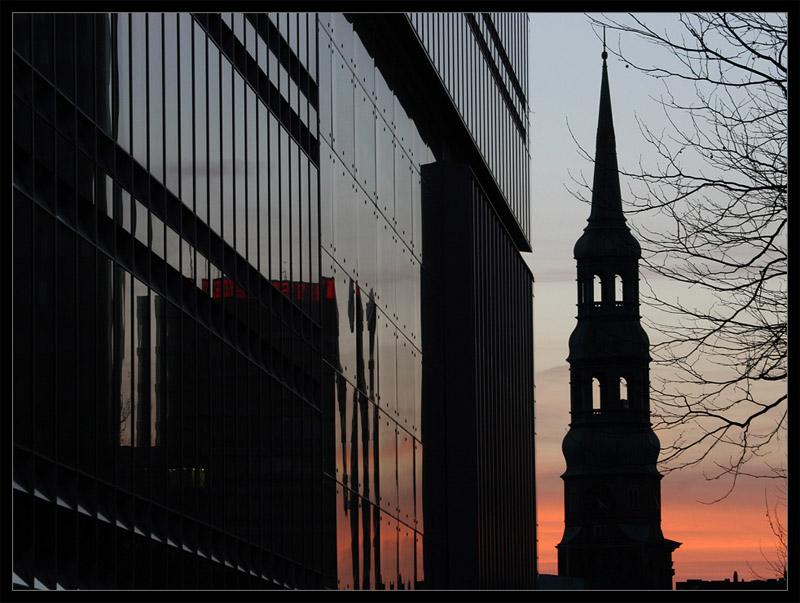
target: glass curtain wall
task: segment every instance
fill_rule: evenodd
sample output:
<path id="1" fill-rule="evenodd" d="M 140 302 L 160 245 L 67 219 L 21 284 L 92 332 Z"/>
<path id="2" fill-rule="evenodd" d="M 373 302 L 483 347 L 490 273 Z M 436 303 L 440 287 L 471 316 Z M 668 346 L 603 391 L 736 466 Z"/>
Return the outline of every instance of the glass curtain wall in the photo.
<path id="1" fill-rule="evenodd" d="M 14 14 L 14 170 L 13 183 L 15 355 L 14 482 L 14 585 L 23 588 L 315 588 L 323 586 L 322 413 L 322 356 L 318 213 L 316 19 L 306 14 L 63 14 Z"/>
<path id="2" fill-rule="evenodd" d="M 338 332 L 335 353 L 327 355 L 335 420 L 335 467 L 331 476 L 336 492 L 337 587 L 343 589 L 411 589 L 423 581 L 421 486 L 422 482 L 421 391 L 423 363 L 421 349 L 420 290 L 423 256 L 421 229 L 421 165 L 434 160 L 433 154 L 404 108 L 401 97 L 387 85 L 386 65 L 376 64 L 350 22 L 341 14 L 319 15 L 320 206 L 322 277 L 334 281 L 338 314 L 333 325 L 323 323 L 324 333 Z"/>
<path id="3" fill-rule="evenodd" d="M 408 13 L 408 17 L 459 113 L 494 177 L 526 238 L 530 238 L 529 128 L 527 90 L 527 56 L 528 14 L 513 13 Z"/>

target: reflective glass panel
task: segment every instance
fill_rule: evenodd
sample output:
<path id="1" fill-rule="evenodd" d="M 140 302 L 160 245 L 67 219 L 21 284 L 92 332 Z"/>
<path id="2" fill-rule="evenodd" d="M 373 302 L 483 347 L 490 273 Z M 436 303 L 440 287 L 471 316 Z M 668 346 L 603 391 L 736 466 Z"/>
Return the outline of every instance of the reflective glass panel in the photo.
<path id="1" fill-rule="evenodd" d="M 251 264 L 255 266 L 259 265 L 258 245 L 259 247 L 258 234 L 259 219 L 258 212 L 258 182 L 259 178 L 258 167 L 258 134 L 260 130 L 257 118 L 257 107 L 260 103 L 256 99 L 254 91 L 248 86 L 246 90 L 247 111 L 246 120 L 247 153 L 246 160 L 247 197 L 247 215 L 246 219 L 247 235 L 247 256 Z M 267 174 L 263 174 L 263 179 L 268 178 Z"/>
<path id="2" fill-rule="evenodd" d="M 395 297 L 395 282 L 396 277 L 395 262 L 397 250 L 397 240 L 392 228 L 383 219 L 378 222 L 378 264 L 377 287 L 379 304 L 384 311 L 392 315 L 396 314 Z"/>
<path id="3" fill-rule="evenodd" d="M 359 86 L 355 87 L 355 172 L 358 182 L 371 197 L 375 192 L 375 143 L 375 120 L 374 107 L 367 93 Z"/>
<path id="4" fill-rule="evenodd" d="M 220 82 L 221 92 L 221 106 L 222 172 L 222 193 L 221 197 L 222 213 L 223 238 L 232 246 L 236 247 L 236 242 L 234 238 L 234 207 L 235 203 L 233 194 L 234 186 L 234 160 L 233 149 L 234 127 L 234 100 L 232 90 L 233 80 L 232 82 L 233 72 L 230 62 L 223 56 L 221 60 Z"/>
<path id="5" fill-rule="evenodd" d="M 407 431 L 400 429 L 398 434 L 397 447 L 398 497 L 399 519 L 403 522 L 409 525 L 413 525 L 414 515 L 414 444 L 413 439 Z"/>
<path id="6" fill-rule="evenodd" d="M 348 169 L 352 170 L 354 163 L 354 91 L 353 76 L 349 67 L 337 52 L 333 57 L 332 67 L 333 101 L 332 113 L 333 117 L 333 147 Z"/>
<path id="7" fill-rule="evenodd" d="M 320 238 L 323 248 L 333 254 L 334 250 L 334 175 L 340 168 L 339 163 L 330 148 L 323 142 L 320 146 L 323 159 L 320 168 Z"/>
<path id="8" fill-rule="evenodd" d="M 194 110 L 193 133 L 195 138 L 194 157 L 195 209 L 196 214 L 202 222 L 209 222 L 208 211 L 208 176 L 209 172 L 208 151 L 210 140 L 207 135 L 207 96 L 209 92 L 206 86 L 206 57 L 207 47 L 205 34 L 198 24 L 193 25 L 193 63 L 194 91 L 193 102 Z"/>
<path id="9" fill-rule="evenodd" d="M 377 232 L 379 217 L 373 204 L 359 188 L 354 204 L 356 233 L 358 281 L 368 294 L 374 292 L 377 285 L 378 258 L 377 253 Z"/>
<path id="10" fill-rule="evenodd" d="M 282 280 L 281 263 L 281 229 L 280 196 L 281 163 L 279 143 L 279 133 L 281 128 L 275 116 L 270 111 L 269 118 L 269 171 L 270 175 L 269 190 L 270 236 L 270 279 L 277 280 Z"/>
<path id="11" fill-rule="evenodd" d="M 148 30 L 148 81 L 149 103 L 148 107 L 149 127 L 149 171 L 160 181 L 164 182 L 164 130 L 163 109 L 164 95 L 162 81 L 162 67 L 164 58 L 162 50 L 162 14 L 147 14 Z"/>
<path id="12" fill-rule="evenodd" d="M 186 13 L 180 13 L 178 17 L 179 53 L 178 57 L 180 82 L 180 161 L 179 171 L 180 175 L 181 198 L 184 204 L 194 210 L 194 182 L 193 165 L 194 153 L 193 142 L 194 120 L 193 79 L 193 70 L 192 54 L 193 50 L 192 29 L 192 17 Z"/>
<path id="13" fill-rule="evenodd" d="M 380 576 L 382 583 L 382 588 L 389 590 L 394 590 L 398 588 L 398 530 L 397 520 L 386 513 L 380 512 L 380 538 L 381 560 Z"/>
<path id="14" fill-rule="evenodd" d="M 234 81 L 233 85 L 234 91 L 233 105 L 234 113 L 234 142 L 235 204 L 234 212 L 235 216 L 235 249 L 247 258 L 247 200 L 246 171 L 246 141 L 245 126 L 246 113 L 245 82 L 237 70 L 233 72 Z"/>
<path id="15" fill-rule="evenodd" d="M 355 193 L 352 177 L 344 168 L 341 163 L 337 163 L 336 170 L 333 176 L 333 201 L 334 237 L 335 257 L 346 271 L 355 276 L 355 215 L 354 211 Z"/>
<path id="16" fill-rule="evenodd" d="M 163 54 L 164 72 L 164 88 L 163 97 L 165 109 L 164 126 L 165 154 L 164 160 L 165 168 L 165 184 L 176 196 L 180 196 L 180 169 L 179 140 L 181 119 L 191 119 L 191 112 L 179 116 L 179 86 L 181 82 L 178 70 L 178 26 L 177 15 L 173 13 L 164 14 L 164 50 Z"/>
<path id="17" fill-rule="evenodd" d="M 291 280 L 291 259 L 290 202 L 290 195 L 291 177 L 290 168 L 291 162 L 289 137 L 287 132 L 282 126 L 279 130 L 280 186 L 280 224 L 281 280 Z"/>
<path id="18" fill-rule="evenodd" d="M 321 38 L 321 43 L 319 55 L 319 134 L 321 138 L 330 143 L 331 139 L 332 125 L 331 109 L 332 107 L 331 85 L 332 69 L 332 51 L 330 38 L 323 34 Z"/>
<path id="19" fill-rule="evenodd" d="M 390 222 L 394 220 L 395 205 L 394 196 L 395 191 L 394 180 L 394 140 L 388 124 L 382 119 L 377 119 L 376 124 L 376 152 L 375 156 L 376 170 L 376 187 L 378 207 Z"/>
<path id="20" fill-rule="evenodd" d="M 207 54 L 208 81 L 208 170 L 209 225 L 212 230 L 218 234 L 222 233 L 221 181 L 222 165 L 222 157 L 220 123 L 220 54 L 215 44 L 208 38 L 207 42 L 208 56 Z"/>
<path id="21" fill-rule="evenodd" d="M 270 172 L 269 153 L 269 119 L 267 107 L 258 101 L 258 117 L 257 130 L 258 138 L 257 142 L 258 154 L 257 174 L 258 180 L 258 218 L 259 240 L 259 267 L 262 275 L 269 278 L 270 274 L 269 267 L 270 239 L 269 188 L 270 178 L 275 176 Z"/>
<path id="22" fill-rule="evenodd" d="M 398 535 L 398 584 L 396 588 L 404 590 L 409 590 L 414 589 L 414 556 L 415 552 L 414 537 L 414 532 L 404 525 L 400 524 L 400 529 Z"/>
<path id="23" fill-rule="evenodd" d="M 395 328 L 380 312 L 377 319 L 378 368 L 379 372 L 378 387 L 379 405 L 383 411 L 395 416 L 396 408 L 397 348 L 397 338 Z"/>
<path id="24" fill-rule="evenodd" d="M 132 123 L 138 125 L 132 129 L 133 135 L 133 141 L 132 150 L 134 158 L 143 166 L 147 166 L 147 128 L 143 126 L 147 121 L 147 65 L 146 60 L 147 44 L 146 15 L 134 12 L 131 16 L 131 34 L 132 76 L 131 84 L 132 96 Z"/>
<path id="25" fill-rule="evenodd" d="M 131 57 L 130 42 L 130 15 L 126 13 L 112 15 L 112 34 L 115 45 L 116 75 L 117 88 L 116 141 L 126 151 L 130 153 L 131 149 L 131 80 L 130 61 Z"/>
<path id="26" fill-rule="evenodd" d="M 116 265 L 116 294 L 117 302 L 115 307 L 117 332 L 116 349 L 116 386 L 115 390 L 117 405 L 116 409 L 117 445 L 116 481 L 119 486 L 131 488 L 131 450 L 133 433 L 132 400 L 132 352 L 135 336 L 132 326 L 131 299 L 131 274 Z"/>

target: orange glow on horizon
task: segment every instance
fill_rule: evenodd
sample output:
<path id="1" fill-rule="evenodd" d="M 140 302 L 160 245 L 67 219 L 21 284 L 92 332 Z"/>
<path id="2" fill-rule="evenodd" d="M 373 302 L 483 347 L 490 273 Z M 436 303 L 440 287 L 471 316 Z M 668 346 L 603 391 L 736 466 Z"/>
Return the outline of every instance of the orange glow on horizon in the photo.
<path id="1" fill-rule="evenodd" d="M 668 487 L 662 490 L 662 529 L 665 537 L 683 543 L 673 554 L 675 574 L 672 584 L 690 579 L 719 580 L 732 577 L 734 571 L 738 572 L 739 579 L 749 581 L 760 577 L 775 578 L 761 552 L 774 559 L 775 540 L 766 518 L 762 490 L 741 491 L 734 500 L 708 505 L 699 504 L 693 494 L 687 495 L 679 489 Z M 558 574 L 556 546 L 563 536 L 564 522 L 562 492 L 559 488 L 552 496 L 540 497 L 537 504 L 538 536 L 538 570 L 540 574 Z M 781 520 L 785 526 L 785 516 Z"/>

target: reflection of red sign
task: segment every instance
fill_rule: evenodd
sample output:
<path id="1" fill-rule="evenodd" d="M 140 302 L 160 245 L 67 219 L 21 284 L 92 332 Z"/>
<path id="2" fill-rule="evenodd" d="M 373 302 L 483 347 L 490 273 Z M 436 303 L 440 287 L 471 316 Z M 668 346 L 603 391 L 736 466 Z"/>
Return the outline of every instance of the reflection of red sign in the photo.
<path id="1" fill-rule="evenodd" d="M 213 280 L 213 287 L 211 293 L 211 298 L 228 298 L 232 297 L 241 298 L 253 298 L 243 288 L 235 284 L 233 280 L 228 278 L 219 278 Z M 209 279 L 202 279 L 202 291 L 209 294 Z"/>
<path id="2" fill-rule="evenodd" d="M 335 299 L 334 279 L 323 278 L 321 283 L 312 283 L 288 281 L 272 281 L 273 286 L 281 291 L 287 297 L 294 300 L 305 300 L 307 297 L 313 301 L 319 301 L 321 292 L 324 299 Z"/>

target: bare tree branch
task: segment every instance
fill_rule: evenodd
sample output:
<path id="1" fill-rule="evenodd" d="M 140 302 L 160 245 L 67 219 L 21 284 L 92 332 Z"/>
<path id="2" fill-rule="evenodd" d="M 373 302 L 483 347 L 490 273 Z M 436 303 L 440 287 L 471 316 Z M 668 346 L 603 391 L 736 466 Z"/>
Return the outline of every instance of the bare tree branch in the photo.
<path id="1" fill-rule="evenodd" d="M 643 251 L 641 300 L 648 310 L 643 318 L 646 327 L 658 337 L 651 350 L 654 365 L 652 389 L 654 427 L 662 432 L 664 471 L 696 466 L 708 467 L 708 480 L 728 480 L 722 499 L 734 489 L 740 476 L 771 476 L 769 458 L 786 429 L 787 327 L 787 247 L 788 137 L 787 14 L 689 13 L 675 15 L 680 29 L 661 32 L 637 15 L 589 17 L 600 38 L 602 27 L 619 34 L 617 46 L 608 50 L 627 64 L 662 83 L 664 92 L 655 99 L 665 119 L 659 126 L 635 116 L 640 133 L 651 153 L 636 166 L 620 169 L 620 176 L 629 182 L 625 207 Z M 638 63 L 631 45 L 642 41 L 663 49 L 657 65 Z M 577 188 L 569 192 L 588 203 L 590 188 L 584 178 L 569 174 Z M 672 297 L 665 292 L 678 285 L 687 293 Z M 580 155 L 591 162 L 594 157 L 575 141 Z"/>

